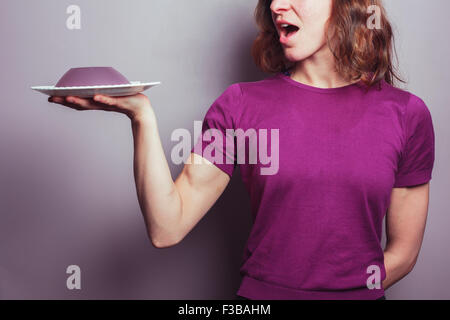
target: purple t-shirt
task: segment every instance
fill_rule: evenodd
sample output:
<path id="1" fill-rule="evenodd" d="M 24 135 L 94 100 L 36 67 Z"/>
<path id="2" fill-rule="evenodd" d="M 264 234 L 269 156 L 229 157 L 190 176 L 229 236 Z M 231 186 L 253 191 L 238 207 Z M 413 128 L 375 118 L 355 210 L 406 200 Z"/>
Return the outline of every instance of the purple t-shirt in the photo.
<path id="1" fill-rule="evenodd" d="M 250 195 L 253 224 L 246 246 L 240 271 L 242 282 L 237 294 L 252 299 L 377 299 L 385 294 L 380 282 L 386 277 L 383 250 L 381 246 L 382 222 L 389 205 L 392 188 L 418 185 L 430 181 L 434 162 L 434 131 L 430 112 L 422 100 L 409 92 L 394 87 L 383 81 L 368 91 L 359 83 L 339 88 L 324 89 L 301 84 L 282 72 L 261 81 L 236 83 L 228 87 L 209 109 L 203 121 L 202 132 L 209 138 L 198 141 L 192 151 L 203 156 L 231 177 L 235 167 L 239 166 L 242 179 Z M 263 152 L 262 161 L 250 161 L 251 139 L 256 140 L 257 157 L 261 150 L 274 153 L 269 164 Z M 248 133 L 244 147 L 226 129 L 239 129 Z M 209 134 L 208 128 L 222 133 L 221 143 L 214 144 L 216 135 Z M 211 145 L 215 151 L 203 153 Z"/>

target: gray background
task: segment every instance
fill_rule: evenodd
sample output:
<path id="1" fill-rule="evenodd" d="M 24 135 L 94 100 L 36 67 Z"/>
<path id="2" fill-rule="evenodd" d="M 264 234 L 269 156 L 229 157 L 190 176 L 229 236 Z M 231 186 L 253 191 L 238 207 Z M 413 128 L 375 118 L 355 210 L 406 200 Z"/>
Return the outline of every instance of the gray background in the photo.
<path id="1" fill-rule="evenodd" d="M 0 142 L 0 299 L 17 299 L 99 299 L 224 299 L 233 298 L 240 281 L 239 270 L 241 257 L 251 224 L 249 199 L 237 171 L 226 191 L 206 216 L 178 246 L 161 250 L 153 248 L 147 238 L 136 196 L 132 170 L 133 148 L 130 121 L 123 115 L 98 111 L 80 112 L 48 103 L 45 97 L 29 89 L 33 85 L 53 85 L 70 66 L 113 66 L 133 81 L 162 81 L 162 85 L 147 92 L 156 111 L 162 140 L 167 158 L 174 144 L 169 138 L 175 128 L 186 128 L 193 132 L 193 120 L 201 120 L 211 103 L 232 83 L 262 79 L 266 75 L 256 70 L 248 52 L 257 31 L 252 16 L 256 0 L 211 0 L 55 1 L 1 0 L 0 5 L 0 79 L 1 83 Z M 397 0 L 387 2 L 388 11 L 398 35 L 397 44 L 402 74 L 409 80 L 407 89 L 424 99 L 432 113 L 436 136 L 436 160 L 432 183 L 428 224 L 420 257 L 412 273 L 386 292 L 388 299 L 450 299 L 448 271 L 450 267 L 449 240 L 449 168 L 445 166 L 450 158 L 448 144 L 449 61 L 450 49 L 446 34 L 450 28 L 448 17 L 450 2 L 446 0 L 421 1 Z M 82 290 L 69 291 L 66 287 L 66 267 L 72 264 L 80 265 L 82 272 Z M 66 8 L 71 4 L 80 5 L 82 15 L 82 29 L 71 31 L 66 28 Z M 183 167 L 170 164 L 173 177 L 178 175 Z"/>

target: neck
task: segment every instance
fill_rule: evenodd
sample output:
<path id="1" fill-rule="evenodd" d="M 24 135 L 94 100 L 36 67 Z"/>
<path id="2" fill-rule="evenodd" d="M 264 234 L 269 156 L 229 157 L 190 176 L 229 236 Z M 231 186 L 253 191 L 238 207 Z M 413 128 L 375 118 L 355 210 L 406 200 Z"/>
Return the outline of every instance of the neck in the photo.
<path id="1" fill-rule="evenodd" d="M 303 60 L 296 63 L 292 70 L 290 75 L 292 79 L 305 84 L 308 85 L 320 88 L 333 88 L 345 86 L 351 84 L 352 82 L 347 81 L 335 71 L 335 61 L 333 56 L 327 45 L 324 45 L 321 49 L 311 56 Z"/>

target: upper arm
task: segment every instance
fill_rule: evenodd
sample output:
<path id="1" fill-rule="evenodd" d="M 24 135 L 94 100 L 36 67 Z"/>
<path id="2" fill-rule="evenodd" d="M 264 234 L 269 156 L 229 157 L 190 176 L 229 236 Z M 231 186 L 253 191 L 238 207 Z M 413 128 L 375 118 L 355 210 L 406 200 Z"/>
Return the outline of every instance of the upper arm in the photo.
<path id="1" fill-rule="evenodd" d="M 201 128 L 201 134 L 192 149 L 189 160 L 185 165 L 181 173 L 175 182 L 182 204 L 182 212 L 180 226 L 178 230 L 181 238 L 185 236 L 198 222 L 212 206 L 223 192 L 230 180 L 236 165 L 236 150 L 234 144 L 234 135 L 232 131 L 236 126 L 236 116 L 241 105 L 242 92 L 238 83 L 228 87 L 212 104 L 205 115 Z"/>
<path id="2" fill-rule="evenodd" d="M 213 205 L 224 191 L 230 180 L 230 176 L 206 159 L 195 153 L 191 153 L 189 163 L 185 164 L 184 168 L 176 180 L 175 184 L 180 196 L 182 204 L 182 213 L 180 223 L 180 233 L 182 238 L 197 224 Z"/>
<path id="3" fill-rule="evenodd" d="M 387 243 L 386 250 L 393 252 L 400 257 L 409 261 L 410 265 L 414 264 L 420 250 L 423 238 L 428 211 L 429 195 L 429 187 L 434 164 L 435 150 L 435 140 L 433 124 L 430 111 L 422 100 L 414 95 L 410 95 L 410 100 L 406 106 L 403 119 L 404 137 L 404 144 L 398 164 L 386 219 L 386 231 Z"/>
<path id="4" fill-rule="evenodd" d="M 395 176 L 394 188 L 415 186 L 425 184 L 431 180 L 435 157 L 435 137 L 433 123 L 430 111 L 423 101 L 418 97 L 411 95 L 410 100 L 406 107 L 403 119 L 404 135 L 404 144 L 398 164 L 398 167 Z"/>

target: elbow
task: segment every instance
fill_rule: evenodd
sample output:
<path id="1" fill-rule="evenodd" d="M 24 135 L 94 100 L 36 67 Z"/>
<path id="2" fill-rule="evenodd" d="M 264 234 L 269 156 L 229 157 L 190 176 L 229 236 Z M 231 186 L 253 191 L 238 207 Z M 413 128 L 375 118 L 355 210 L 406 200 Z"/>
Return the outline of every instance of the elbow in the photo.
<path id="1" fill-rule="evenodd" d="M 408 255 L 404 255 L 399 261 L 399 269 L 403 275 L 404 276 L 405 276 L 412 272 L 416 264 L 418 257 L 418 255 L 416 254 L 406 254 Z"/>
<path id="2" fill-rule="evenodd" d="M 151 239 L 151 243 L 154 248 L 161 249 L 168 248 L 173 246 L 177 243 L 171 242 L 167 242 L 161 241 L 157 239 Z"/>
<path id="3" fill-rule="evenodd" d="M 162 237 L 160 236 L 158 237 L 150 235 L 149 234 L 149 238 L 153 247 L 158 249 L 162 249 L 172 247 L 178 244 L 183 239 L 180 237 L 167 237 L 169 236 Z"/>
<path id="4" fill-rule="evenodd" d="M 415 256 L 410 259 L 407 260 L 405 264 L 406 266 L 406 274 L 408 274 L 413 271 L 414 268 L 416 264 L 417 260 L 417 258 L 419 257 Z"/>

